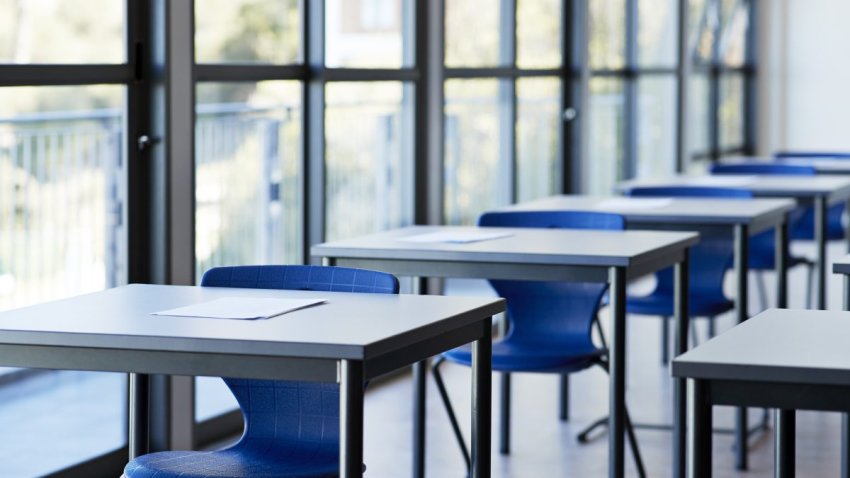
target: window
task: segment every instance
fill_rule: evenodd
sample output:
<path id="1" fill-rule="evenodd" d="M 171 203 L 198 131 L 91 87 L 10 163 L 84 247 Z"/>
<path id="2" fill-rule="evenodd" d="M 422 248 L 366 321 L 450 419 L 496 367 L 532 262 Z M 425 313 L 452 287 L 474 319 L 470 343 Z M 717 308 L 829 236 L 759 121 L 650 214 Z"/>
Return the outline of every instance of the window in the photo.
<path id="1" fill-rule="evenodd" d="M 449 224 L 474 224 L 481 212 L 519 200 L 551 195 L 562 188 L 562 172 L 559 166 L 561 150 L 561 102 L 563 88 L 561 38 L 563 7 L 560 1 L 499 1 L 497 9 L 478 1 L 447 0 L 445 18 L 444 149 L 444 221 Z"/>
<path id="2" fill-rule="evenodd" d="M 750 92 L 755 76 L 750 43 L 751 31 L 749 21 L 754 4 L 751 0 L 703 0 L 692 8 L 691 27 L 694 31 L 693 47 L 692 102 L 692 135 L 696 140 L 690 143 L 696 161 L 715 160 L 725 155 L 751 154 L 754 150 L 750 116 Z M 696 170 L 705 166 L 695 165 Z"/>
<path id="3" fill-rule="evenodd" d="M 667 176 L 679 170 L 698 171 L 705 168 L 699 160 L 749 152 L 754 150 L 749 132 L 753 124 L 749 116 L 749 92 L 754 76 L 748 45 L 750 11 L 753 7 L 749 0 L 693 0 L 689 7 L 690 44 L 693 64 L 688 87 L 688 112 L 683 124 L 688 128 L 689 147 L 694 160 L 677 157 L 679 123 L 677 103 L 677 90 L 680 74 L 677 55 L 679 10 L 676 0 L 601 0 L 589 2 L 590 41 L 588 47 L 588 60 L 590 71 L 587 157 L 582 158 L 584 192 L 610 194 L 617 182 L 633 177 Z"/>
<path id="4" fill-rule="evenodd" d="M 134 73 L 128 63 L 126 3 L 105 0 L 31 1 L 24 2 L 0 1 L 0 64 L 6 80 L 0 90 L 0 311 L 126 284 L 128 277 L 128 114 L 128 95 Z M 0 452 L 0 476 L 41 476 L 63 470 L 126 447 L 126 377 L 121 374 L 0 368 L 0 440 L 5 444 Z"/>

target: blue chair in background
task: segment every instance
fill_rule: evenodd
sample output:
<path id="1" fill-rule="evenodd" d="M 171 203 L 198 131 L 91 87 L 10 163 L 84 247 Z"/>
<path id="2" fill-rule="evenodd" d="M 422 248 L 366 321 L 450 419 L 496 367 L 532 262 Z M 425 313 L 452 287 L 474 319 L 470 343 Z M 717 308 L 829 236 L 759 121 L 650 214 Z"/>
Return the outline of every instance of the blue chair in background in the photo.
<path id="1" fill-rule="evenodd" d="M 735 304 L 726 297 L 723 291 L 724 277 L 733 260 L 733 240 L 727 237 L 700 237 L 699 243 L 689 249 L 689 318 L 706 318 L 709 322 L 709 334 L 713 335 L 715 318 L 719 315 L 733 309 Z M 674 313 L 674 273 L 671 267 L 655 273 L 656 281 L 655 289 L 649 294 L 644 296 L 627 295 L 627 312 L 630 314 L 661 317 L 661 362 L 666 365 L 669 361 L 669 322 Z M 680 186 L 678 187 L 637 187 L 630 190 L 628 194 L 634 197 L 701 197 L 724 198 L 752 198 L 752 194 L 745 190 L 726 188 Z"/>
<path id="2" fill-rule="evenodd" d="M 778 160 L 799 158 L 812 159 L 850 159 L 850 152 L 822 151 L 817 152 L 815 151 L 780 151 L 774 153 L 774 158 Z"/>
<path id="3" fill-rule="evenodd" d="M 592 340 L 592 330 L 607 284 L 534 281 L 489 280 L 498 295 L 507 300 L 507 334 L 493 344 L 492 370 L 501 372 L 500 453 L 507 454 L 510 448 L 510 377 L 513 372 L 553 373 L 564 376 L 597 365 L 607 371 L 607 347 L 597 347 Z M 527 212 L 494 212 L 481 215 L 478 226 L 489 227 L 510 227 L 623 230 L 625 225 L 622 216 L 604 213 L 559 211 L 531 211 Z M 471 365 L 471 349 L 467 346 L 446 352 L 435 360 L 433 368 L 436 383 L 467 465 L 469 467 L 469 454 L 448 396 L 440 371 L 441 363 L 449 361 L 467 366 Z M 641 477 L 645 475 L 643 465 L 630 419 L 626 413 L 627 436 Z"/>
<path id="4" fill-rule="evenodd" d="M 711 168 L 711 174 L 747 174 L 812 176 L 817 174 L 816 168 L 812 166 L 780 163 L 714 164 Z M 814 208 L 809 207 L 804 209 L 801 217 L 793 223 L 790 234 L 791 240 L 815 240 L 815 217 Z M 846 205 L 842 203 L 827 207 L 827 240 L 842 240 L 845 235 L 845 229 L 842 223 L 842 217 Z"/>
<path id="5" fill-rule="evenodd" d="M 147 454 L 133 460 L 125 467 L 124 474 L 127 478 L 179 478 L 242 477 L 261 478 L 302 477 L 337 477 L 339 473 L 339 385 L 334 383 L 233 379 L 225 378 L 225 383 L 236 397 L 243 414 L 245 426 L 241 439 L 231 447 L 214 452 L 172 451 Z M 204 287 L 223 287 L 398 294 L 399 282 L 392 274 L 350 268 L 297 266 L 247 266 L 214 268 L 205 273 L 200 284 Z"/>
<path id="6" fill-rule="evenodd" d="M 734 304 L 723 295 L 723 283 L 725 274 L 733 260 L 733 244 L 729 238 L 714 238 L 702 236 L 699 244 L 691 248 L 689 280 L 690 284 L 689 313 L 691 318 L 704 317 L 708 319 L 708 334 L 711 338 L 715 333 L 716 316 L 733 308 Z M 655 291 L 644 297 L 628 297 L 628 312 L 642 315 L 654 315 L 662 318 L 662 362 L 666 364 L 669 360 L 669 321 L 673 311 L 673 273 L 670 268 L 656 274 L 657 283 Z M 689 186 L 675 187 L 638 187 L 631 190 L 629 195 L 641 197 L 661 196 L 666 197 L 697 197 L 753 199 L 752 192 L 744 189 Z M 771 229 L 750 238 L 748 267 L 756 272 L 763 309 L 768 305 L 762 272 L 775 269 L 775 232 Z M 804 264 L 809 267 L 809 299 L 811 294 L 813 263 L 804 257 L 788 257 L 788 267 Z"/>

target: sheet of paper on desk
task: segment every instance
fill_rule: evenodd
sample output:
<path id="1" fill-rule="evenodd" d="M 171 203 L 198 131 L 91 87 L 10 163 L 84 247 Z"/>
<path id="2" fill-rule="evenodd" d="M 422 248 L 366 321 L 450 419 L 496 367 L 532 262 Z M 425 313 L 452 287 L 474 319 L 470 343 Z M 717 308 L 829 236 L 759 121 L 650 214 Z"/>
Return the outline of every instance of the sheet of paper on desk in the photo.
<path id="1" fill-rule="evenodd" d="M 739 186 L 744 186 L 752 183 L 756 180 L 756 176 L 742 175 L 730 175 L 726 176 L 723 175 L 719 176 L 706 176 L 693 178 L 687 181 L 687 184 L 701 186 L 726 186 L 730 187 Z"/>
<path id="2" fill-rule="evenodd" d="M 610 198 L 595 204 L 595 208 L 609 210 L 618 210 L 623 211 L 656 209 L 671 205 L 674 199 L 670 198 Z"/>
<path id="3" fill-rule="evenodd" d="M 403 237 L 398 239 L 400 241 L 418 243 L 469 243 L 497 239 L 511 236 L 511 233 L 497 232 L 473 231 L 438 231 L 440 232 L 429 233 Z"/>
<path id="4" fill-rule="evenodd" d="M 302 299 L 268 298 L 226 297 L 210 301 L 153 313 L 152 315 L 226 319 L 246 320 L 265 319 L 326 302 L 328 299 Z"/>

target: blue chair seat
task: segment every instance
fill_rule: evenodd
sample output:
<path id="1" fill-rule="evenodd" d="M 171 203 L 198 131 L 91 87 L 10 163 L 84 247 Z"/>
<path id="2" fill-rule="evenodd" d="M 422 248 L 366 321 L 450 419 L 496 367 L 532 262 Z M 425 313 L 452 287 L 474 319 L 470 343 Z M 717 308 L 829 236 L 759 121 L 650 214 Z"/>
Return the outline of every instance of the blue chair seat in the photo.
<path id="1" fill-rule="evenodd" d="M 666 294 L 655 293 L 645 296 L 628 296 L 627 307 L 627 312 L 631 314 L 666 317 L 674 317 L 673 304 L 673 297 Z M 712 296 L 713 297 L 696 296 L 692 294 L 689 298 L 689 314 L 690 318 L 705 317 L 713 317 L 734 309 L 734 303 L 724 297 Z"/>
<path id="2" fill-rule="evenodd" d="M 339 449 L 316 444 L 312 449 L 305 446 L 286 455 L 246 453 L 235 449 L 211 452 L 177 451 L 154 453 L 139 457 L 130 464 L 125 471 L 125 475 L 135 478 L 291 478 L 330 478 L 339 476 Z"/>
<path id="3" fill-rule="evenodd" d="M 494 371 L 505 372 L 573 372 L 585 369 L 597 363 L 599 359 L 607 354 L 607 350 L 595 347 L 585 341 L 575 341 L 575 343 L 568 343 L 561 341 L 555 344 L 505 341 L 493 343 L 492 358 L 492 367 Z M 444 353 L 447 360 L 460 364 L 472 366 L 471 346 L 463 346 Z"/>

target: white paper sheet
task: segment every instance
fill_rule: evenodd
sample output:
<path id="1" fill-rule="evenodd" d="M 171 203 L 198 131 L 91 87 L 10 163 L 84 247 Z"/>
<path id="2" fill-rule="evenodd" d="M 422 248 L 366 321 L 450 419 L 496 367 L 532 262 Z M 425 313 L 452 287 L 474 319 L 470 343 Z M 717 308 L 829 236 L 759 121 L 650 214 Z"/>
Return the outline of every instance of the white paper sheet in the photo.
<path id="1" fill-rule="evenodd" d="M 627 211 L 656 209 L 664 207 L 672 204 L 673 198 L 611 198 L 596 203 L 594 207 L 598 209 Z"/>
<path id="2" fill-rule="evenodd" d="M 439 232 L 429 233 L 403 237 L 398 239 L 400 241 L 418 243 L 469 243 L 496 239 L 510 236 L 513 234 L 501 232 L 467 231 L 443 231 Z"/>
<path id="3" fill-rule="evenodd" d="M 707 176 L 692 178 L 686 182 L 691 185 L 724 187 L 744 186 L 752 183 L 757 179 L 755 176 L 743 175 L 722 175 L 718 176 Z"/>
<path id="4" fill-rule="evenodd" d="M 152 315 L 228 319 L 245 320 L 266 319 L 297 310 L 326 302 L 328 299 L 301 299 L 226 297 L 210 301 L 153 313 Z"/>

